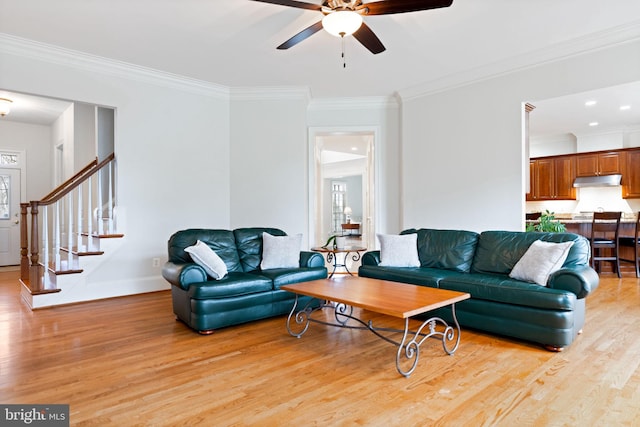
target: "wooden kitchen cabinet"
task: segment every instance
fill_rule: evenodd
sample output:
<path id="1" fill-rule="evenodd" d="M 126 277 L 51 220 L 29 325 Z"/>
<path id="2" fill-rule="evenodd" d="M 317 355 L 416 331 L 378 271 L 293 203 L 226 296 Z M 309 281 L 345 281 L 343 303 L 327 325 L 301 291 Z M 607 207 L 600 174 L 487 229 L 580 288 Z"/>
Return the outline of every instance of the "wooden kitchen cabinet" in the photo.
<path id="1" fill-rule="evenodd" d="M 578 154 L 576 157 L 576 176 L 579 177 L 605 175 L 620 174 L 622 169 L 624 154 L 617 151 L 613 151 L 609 152 L 603 152 L 583 154 Z"/>
<path id="2" fill-rule="evenodd" d="M 623 198 L 640 198 L 640 149 L 636 150 L 630 150 L 625 153 L 625 160 L 623 164 L 622 179 L 622 192 Z"/>
<path id="3" fill-rule="evenodd" d="M 531 159 L 530 164 L 530 193 L 527 194 L 526 200 L 530 201 L 553 200 L 576 200 L 576 192 L 573 186 L 573 182 L 575 178 L 575 156 L 559 156 L 557 157 Z"/>

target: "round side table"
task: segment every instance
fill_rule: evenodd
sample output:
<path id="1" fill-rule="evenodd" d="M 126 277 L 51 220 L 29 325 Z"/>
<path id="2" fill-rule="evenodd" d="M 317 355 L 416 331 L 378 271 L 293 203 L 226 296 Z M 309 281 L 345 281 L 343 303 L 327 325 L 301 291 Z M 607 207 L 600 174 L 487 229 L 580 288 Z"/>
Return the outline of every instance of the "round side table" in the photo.
<path id="1" fill-rule="evenodd" d="M 366 251 L 366 247 L 348 246 L 343 248 L 325 247 L 312 247 L 310 251 L 318 252 L 326 254 L 326 258 L 327 262 L 333 265 L 333 270 L 328 278 L 332 278 L 338 267 L 343 267 L 349 275 L 353 276 L 353 272 L 350 272 L 346 264 L 346 260 L 350 253 L 352 253 L 351 258 L 354 261 L 359 261 L 361 257 L 361 252 Z M 337 254 L 344 254 L 344 263 L 338 263 L 338 259 Z"/>

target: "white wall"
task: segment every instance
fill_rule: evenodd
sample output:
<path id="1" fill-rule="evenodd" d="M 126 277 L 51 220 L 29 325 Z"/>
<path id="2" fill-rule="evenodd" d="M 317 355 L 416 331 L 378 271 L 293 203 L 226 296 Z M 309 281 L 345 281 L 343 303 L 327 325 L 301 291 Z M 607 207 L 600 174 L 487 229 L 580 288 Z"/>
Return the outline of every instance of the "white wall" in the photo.
<path id="1" fill-rule="evenodd" d="M 78 171 L 91 162 L 96 159 L 97 155 L 96 130 L 96 107 L 92 105 L 80 103 L 74 103 L 74 117 L 73 121 L 74 127 L 74 147 L 73 151 L 74 159 L 74 172 Z"/>
<path id="2" fill-rule="evenodd" d="M 273 227 L 282 229 L 288 234 L 304 233 L 304 241 L 308 240 L 307 229 L 307 201 L 306 197 L 307 175 L 307 138 L 305 118 L 308 99 L 306 90 L 285 94 L 270 91 L 266 93 L 256 89 L 255 93 L 245 93 L 234 96 L 231 102 L 231 171 L 230 185 L 231 227 Z"/>
<path id="3" fill-rule="evenodd" d="M 625 133 L 624 142 L 624 146 L 625 148 L 636 147 L 640 147 L 640 130 L 634 130 Z"/>
<path id="4" fill-rule="evenodd" d="M 51 151 L 53 156 L 52 181 L 56 187 L 67 179 L 71 177 L 77 172 L 74 167 L 74 113 L 75 105 L 71 104 L 58 118 L 52 125 Z"/>
<path id="5" fill-rule="evenodd" d="M 50 192 L 52 188 L 51 172 L 52 166 L 52 153 L 50 147 L 51 135 L 52 131 L 50 126 L 31 124 L 0 120 L 0 150 L 5 149 L 25 152 L 27 168 L 26 173 L 27 184 L 26 189 L 26 194 L 21 195 L 21 202 L 40 199 Z"/>
<path id="6" fill-rule="evenodd" d="M 166 242 L 170 235 L 177 230 L 189 227 L 229 228 L 230 224 L 229 106 L 228 93 L 215 86 L 135 68 L 129 70 L 118 64 L 74 55 L 72 61 L 68 52 L 45 46 L 0 39 L 0 87 L 5 89 L 108 106 L 116 108 L 116 153 L 118 176 L 119 221 L 125 225 L 124 245 L 90 276 L 90 282 L 101 287 L 118 287 L 125 294 L 168 288 L 168 284 L 160 277 L 160 267 L 152 268 L 152 257 L 167 258 Z"/>
<path id="7" fill-rule="evenodd" d="M 461 228 L 479 231 L 490 229 L 521 230 L 524 225 L 524 177 L 528 162 L 525 158 L 522 140 L 522 102 L 553 97 L 636 81 L 640 73 L 640 40 L 631 42 L 546 64 L 444 91 L 417 95 L 404 94 L 402 131 L 403 137 L 402 173 L 404 209 L 402 219 L 403 227 Z"/>
<path id="8" fill-rule="evenodd" d="M 624 148 L 624 131 L 619 131 L 615 132 L 598 133 L 588 134 L 577 134 L 577 152 L 585 152 L 603 150 L 615 150 Z"/>
<path id="9" fill-rule="evenodd" d="M 577 152 L 577 140 L 576 136 L 568 132 L 567 134 L 530 138 L 530 146 L 529 157 L 531 158 L 555 155 L 559 155 L 573 153 Z"/>

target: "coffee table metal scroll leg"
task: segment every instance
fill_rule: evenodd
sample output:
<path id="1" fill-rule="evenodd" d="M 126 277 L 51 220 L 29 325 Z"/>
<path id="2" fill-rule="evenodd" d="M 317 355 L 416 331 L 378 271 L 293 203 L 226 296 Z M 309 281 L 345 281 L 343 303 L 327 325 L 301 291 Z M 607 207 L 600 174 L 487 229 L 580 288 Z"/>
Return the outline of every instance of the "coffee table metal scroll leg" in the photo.
<path id="1" fill-rule="evenodd" d="M 409 331 L 409 318 L 405 318 L 405 325 L 402 340 L 399 346 L 396 359 L 396 366 L 399 373 L 407 378 L 415 369 L 419 358 L 419 343 L 416 341 L 415 337 L 407 342 Z M 404 352 L 404 358 L 412 362 L 408 370 L 404 370 L 401 365 L 401 361 L 403 357 Z"/>
<path id="2" fill-rule="evenodd" d="M 455 328 L 448 324 L 442 319 L 438 317 L 432 317 L 428 319 L 419 327 L 415 333 L 411 332 L 414 338 L 408 338 L 409 332 L 409 318 L 405 318 L 405 326 L 402 340 L 399 346 L 396 358 L 396 366 L 399 373 L 407 377 L 415 370 L 420 354 L 420 347 L 427 338 L 434 337 L 441 338 L 444 351 L 449 355 L 453 355 L 459 345 L 460 339 L 460 327 L 455 312 L 455 304 L 451 304 L 451 307 Z M 406 370 L 400 365 L 403 359 L 407 360 L 410 366 Z M 445 328 L 442 331 L 437 328 L 439 324 Z M 425 327 L 429 328 L 427 333 L 422 332 Z M 455 343 L 452 348 L 448 348 L 451 342 Z"/>
<path id="3" fill-rule="evenodd" d="M 288 316 L 287 320 L 286 327 L 290 335 L 299 338 L 305 333 L 309 326 L 309 317 L 312 310 L 310 309 L 308 305 L 301 310 L 297 312 L 296 311 L 299 302 L 299 298 L 298 294 L 295 294 L 295 300 L 291 311 Z M 303 329 L 299 332 L 295 332 L 292 328 L 292 319 L 295 319 L 295 324 L 299 326 L 295 330 Z"/>

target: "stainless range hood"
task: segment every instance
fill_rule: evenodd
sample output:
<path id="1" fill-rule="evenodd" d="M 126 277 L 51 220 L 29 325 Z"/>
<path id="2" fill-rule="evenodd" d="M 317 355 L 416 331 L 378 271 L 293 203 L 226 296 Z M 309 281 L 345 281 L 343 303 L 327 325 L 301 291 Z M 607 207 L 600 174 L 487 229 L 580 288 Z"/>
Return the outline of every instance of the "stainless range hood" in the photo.
<path id="1" fill-rule="evenodd" d="M 573 187 L 598 187 L 617 186 L 621 185 L 621 174 L 615 174 L 613 175 L 594 176 L 586 177 L 580 177 L 576 178 L 573 184 Z"/>

